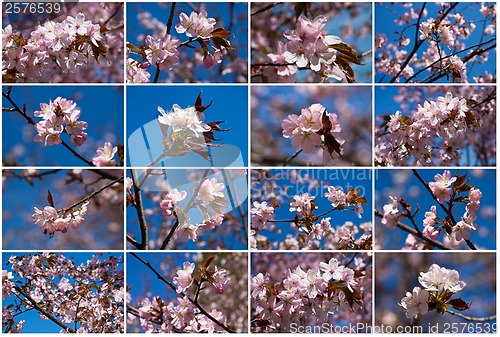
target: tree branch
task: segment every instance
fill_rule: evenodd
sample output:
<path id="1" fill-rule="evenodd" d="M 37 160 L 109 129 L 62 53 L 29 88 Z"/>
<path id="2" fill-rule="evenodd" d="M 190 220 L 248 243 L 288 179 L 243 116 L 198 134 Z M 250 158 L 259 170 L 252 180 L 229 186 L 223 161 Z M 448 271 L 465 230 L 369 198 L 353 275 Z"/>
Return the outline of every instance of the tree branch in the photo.
<path id="1" fill-rule="evenodd" d="M 252 13 L 251 12 L 251 16 L 253 16 L 259 14 L 275 7 L 283 3 L 284 2 L 276 2 L 278 3 L 273 3 L 262 8 Z"/>
<path id="2" fill-rule="evenodd" d="M 419 232 L 403 223 L 398 221 L 397 226 L 399 228 L 411 234 L 425 242 L 430 244 L 435 247 L 444 250 L 454 250 L 454 248 L 448 246 L 438 241 L 437 241 L 425 236 L 420 232 Z M 383 217 L 383 213 L 379 210 L 375 210 L 375 215 L 381 218 Z"/>
<path id="3" fill-rule="evenodd" d="M 136 170 L 130 170 L 134 189 L 134 207 L 136 210 L 139 222 L 141 234 L 141 241 L 140 246 L 137 248 L 143 250 L 148 250 L 148 231 L 147 224 L 144 213 L 143 206 L 141 191 L 140 187 L 137 184 Z"/>
<path id="4" fill-rule="evenodd" d="M 123 177 L 120 177 L 115 180 L 107 184 L 101 188 L 92 193 L 86 197 L 75 203 L 70 206 L 61 209 L 62 212 L 65 213 L 89 200 L 103 191 L 116 183 L 120 181 L 123 181 Z"/>
<path id="5" fill-rule="evenodd" d="M 447 308 L 445 312 L 446 312 L 454 316 L 456 316 L 464 319 L 470 321 L 478 322 L 482 322 L 491 321 L 496 319 L 496 315 L 489 316 L 485 317 L 474 317 L 468 316 L 455 312 L 451 311 L 448 309 Z"/>
<path id="6" fill-rule="evenodd" d="M 77 331 L 67 326 L 51 314 L 49 313 L 38 304 L 30 295 L 25 292 L 22 288 L 15 284 L 14 288 L 20 293 L 33 305 L 35 309 L 62 328 L 66 331 L 70 332 L 71 333 L 76 333 Z"/>
<path id="7" fill-rule="evenodd" d="M 234 331 L 222 323 L 212 316 L 196 301 L 187 296 L 184 292 L 178 293 L 174 284 L 169 281 L 164 277 L 147 261 L 146 261 L 133 252 L 129 253 L 136 258 L 147 267 L 155 274 L 157 278 L 169 286 L 173 290 L 178 294 L 177 296 L 187 297 L 190 302 L 204 315 L 216 324 L 218 325 L 226 331 L 230 333 L 234 333 Z"/>

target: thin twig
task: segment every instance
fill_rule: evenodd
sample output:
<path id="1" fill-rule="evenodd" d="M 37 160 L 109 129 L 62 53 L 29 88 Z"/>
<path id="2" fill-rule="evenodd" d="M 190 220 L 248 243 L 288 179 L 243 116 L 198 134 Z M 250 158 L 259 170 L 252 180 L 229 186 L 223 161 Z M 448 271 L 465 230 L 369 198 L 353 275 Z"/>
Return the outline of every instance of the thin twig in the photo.
<path id="1" fill-rule="evenodd" d="M 120 177 L 115 180 L 109 183 L 98 190 L 97 190 L 84 198 L 68 207 L 66 207 L 60 210 L 64 213 L 65 213 L 72 209 L 89 200 L 97 195 L 106 189 L 118 182 L 123 181 L 124 177 Z"/>
<path id="2" fill-rule="evenodd" d="M 284 162 L 282 166 L 286 166 L 295 158 L 302 152 L 302 149 L 297 150 L 291 157 L 290 157 Z"/>
<path id="3" fill-rule="evenodd" d="M 446 309 L 446 312 L 454 316 L 456 316 L 464 319 L 469 321 L 482 322 L 491 321 L 496 319 L 496 315 L 489 316 L 485 317 L 474 317 L 468 316 L 455 312 L 451 311 L 448 309 Z"/>
<path id="4" fill-rule="evenodd" d="M 419 232 L 412 228 L 398 221 L 397 226 L 398 227 L 403 230 L 432 245 L 437 248 L 439 248 L 445 250 L 453 250 L 453 248 L 446 245 L 438 241 L 437 241 L 425 236 L 420 232 Z M 375 210 L 375 215 L 381 218 L 383 217 L 383 213 L 379 210 Z"/>
<path id="5" fill-rule="evenodd" d="M 123 2 L 119 3 L 118 2 L 116 9 L 112 15 L 103 23 L 102 22 L 101 26 L 106 26 L 107 23 L 117 14 L 118 14 L 119 11 L 123 5 Z"/>
<path id="6" fill-rule="evenodd" d="M 273 3 L 262 8 L 258 10 L 253 13 L 251 13 L 251 17 L 252 16 L 259 14 L 275 7 L 283 3 L 284 2 L 276 2 L 278 3 Z"/>

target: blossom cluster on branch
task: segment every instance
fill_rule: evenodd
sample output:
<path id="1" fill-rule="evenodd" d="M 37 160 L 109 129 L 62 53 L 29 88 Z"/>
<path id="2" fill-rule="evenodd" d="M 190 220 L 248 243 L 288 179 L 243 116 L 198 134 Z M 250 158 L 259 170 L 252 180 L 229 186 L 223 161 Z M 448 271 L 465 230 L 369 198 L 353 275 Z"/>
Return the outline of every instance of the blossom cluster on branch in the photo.
<path id="1" fill-rule="evenodd" d="M 381 166 L 419 165 L 423 166 L 439 164 L 444 165 L 463 165 L 466 156 L 472 149 L 479 165 L 490 165 L 494 149 L 489 146 L 494 146 L 494 141 L 491 137 L 495 124 L 490 124 L 494 115 L 493 110 L 496 106 L 495 102 L 496 90 L 490 91 L 486 88 L 475 88 L 468 90 L 458 90 L 468 94 L 473 94 L 473 96 L 458 96 L 450 91 L 434 99 L 429 99 L 417 104 L 416 108 L 407 115 L 398 110 L 395 114 L 381 116 L 381 124 L 376 128 L 375 164 Z M 403 98 L 403 100 L 413 101 L 420 96 Z M 408 104 L 400 103 L 403 108 Z"/>
<path id="2" fill-rule="evenodd" d="M 189 15 L 181 11 L 175 29 L 177 33 L 187 37 L 187 41 L 182 41 L 170 33 L 173 23 L 172 19 L 175 8 L 175 2 L 171 8 L 171 17 L 166 24 L 156 22 L 158 32 L 152 35 L 148 34 L 144 39 L 144 44 L 135 45 L 129 42 L 127 44 L 127 83 L 150 83 L 151 75 L 147 69 L 151 67 L 155 68 L 156 73 L 152 81 L 158 82 L 159 71 L 171 72 L 176 68 L 181 70 L 186 66 L 181 60 L 181 51 L 190 48 L 195 49 L 197 54 L 201 55 L 201 62 L 206 70 L 221 64 L 223 58 L 231 59 L 229 52 L 236 49 L 227 38 L 234 34 L 220 25 L 217 27 L 217 20 L 208 16 L 207 11 L 203 10 L 191 12 Z M 228 73 L 232 71 L 230 66 L 223 72 Z M 145 26 L 150 27 L 154 25 L 149 21 Z M 143 14 L 138 16 L 142 18 Z"/>
<path id="3" fill-rule="evenodd" d="M 288 186 L 279 184 L 280 174 L 264 171 L 252 172 L 252 194 L 253 206 L 250 210 L 251 220 L 250 244 L 252 249 L 268 249 L 272 248 L 287 249 L 318 249 L 322 247 L 330 249 L 371 249 L 371 237 L 372 225 L 370 221 L 359 224 L 349 221 L 337 225 L 334 217 L 328 215 L 334 212 L 349 212 L 354 211 L 358 218 L 362 218 L 363 205 L 367 204 L 366 198 L 357 189 L 349 188 L 345 191 L 342 186 L 322 186 L 322 180 L 302 176 L 295 171 L 291 171 L 291 181 L 310 188 L 308 192 L 293 195 Z M 288 219 L 277 218 L 275 211 L 288 200 L 290 200 L 288 209 L 291 214 Z M 283 232 L 288 233 L 282 242 L 272 238 L 274 234 Z M 316 200 L 313 194 L 317 192 L 322 194 L 325 200 Z M 281 193 L 277 193 L 280 189 L 292 194 L 286 199 Z M 321 210 L 318 203 L 324 208 L 326 199 L 331 207 Z M 289 225 L 291 230 L 281 229 L 282 225 Z"/>
<path id="4" fill-rule="evenodd" d="M 289 115 L 282 123 L 283 137 L 292 139 L 291 145 L 295 148 L 299 148 L 305 153 L 310 153 L 315 151 L 320 146 L 323 150 L 323 163 L 325 166 L 334 164 L 339 157 L 342 157 L 343 150 L 341 146 L 346 141 L 340 136 L 341 128 L 338 117 L 335 113 L 328 113 L 326 108 L 320 104 L 316 103 L 307 108 L 301 110 L 300 116 L 294 115 Z"/>
<path id="5" fill-rule="evenodd" d="M 457 2 L 450 2 L 437 4 L 423 3 L 417 5 L 412 3 L 398 4 L 377 4 L 376 11 L 392 13 L 399 13 L 397 9 L 404 10 L 401 15 L 396 14 L 395 27 L 390 26 L 384 20 L 384 30 L 375 36 L 377 78 L 381 82 L 430 83 L 434 82 L 485 83 L 495 82 L 495 75 L 484 69 L 481 65 L 490 62 L 490 51 L 496 47 L 496 4 L 481 2 L 464 6 Z M 474 17 L 472 13 L 478 13 L 481 17 Z M 397 37 L 393 40 L 389 34 Z"/>
<path id="6" fill-rule="evenodd" d="M 27 82 L 94 82 L 106 80 L 116 82 L 123 82 L 123 15 L 119 13 L 122 4 L 83 4 L 78 6 L 61 20 L 47 20 L 38 24 L 35 29 L 27 33 L 23 31 L 17 32 L 15 27 L 10 24 L 2 29 L 2 78 L 4 83 Z"/>
<path id="7" fill-rule="evenodd" d="M 122 260 L 114 256 L 104 258 L 101 254 L 95 255 L 84 263 L 78 264 L 72 259 L 58 253 L 33 253 L 21 255 L 14 255 L 9 258 L 6 264 L 11 270 L 2 270 L 3 326 L 5 332 L 22 332 L 22 321 L 16 322 L 19 315 L 28 310 L 37 310 L 43 320 L 50 320 L 61 327 L 61 332 L 84 333 L 109 333 L 124 332 L 124 303 L 125 291 L 123 270 L 120 266 Z"/>
<path id="8" fill-rule="evenodd" d="M 432 264 L 429 268 L 428 272 L 421 272 L 418 280 L 422 287 L 414 287 L 412 292 L 406 292 L 406 296 L 402 298 L 399 304 L 405 311 L 406 316 L 411 319 L 416 319 L 419 315 L 423 315 L 430 311 L 436 309 L 438 313 L 443 314 L 449 310 L 448 307 L 451 307 L 457 310 L 462 311 L 470 308 L 470 305 L 460 298 L 451 299 L 451 297 L 459 292 L 466 286 L 465 282 L 460 280 L 460 276 L 458 271 L 440 266 L 436 264 Z"/>
<path id="9" fill-rule="evenodd" d="M 228 239 L 233 235 L 243 242 L 247 241 L 246 236 L 240 237 L 246 232 L 245 209 L 242 204 L 246 196 L 246 170 L 237 171 L 229 170 L 206 170 L 202 171 L 192 170 L 167 170 L 165 179 L 152 171 L 145 173 L 149 176 L 145 179 L 136 177 L 136 183 L 131 179 L 127 179 L 127 205 L 134 207 L 137 214 L 146 214 L 149 222 L 153 221 L 159 225 L 146 227 L 146 217 L 139 216 L 138 228 L 131 230 L 127 240 L 139 249 L 144 249 L 144 245 L 149 247 L 163 249 L 182 246 L 190 247 L 191 242 L 200 247 L 208 245 L 225 246 L 225 238 L 229 235 Z M 177 184 L 172 186 L 170 182 Z M 148 238 L 147 242 L 143 241 Z"/>
<path id="10" fill-rule="evenodd" d="M 335 257 L 324 260 L 327 256 L 307 254 L 300 255 L 275 254 L 272 258 L 274 264 L 269 267 L 272 271 L 268 272 L 256 272 L 251 280 L 252 318 L 252 332 L 290 332 L 291 327 L 298 325 L 302 326 L 309 325 L 319 326 L 333 322 L 362 322 L 368 313 L 370 290 L 371 269 L 363 257 L 354 257 L 349 263 L 354 262 L 354 266 L 350 267 Z M 259 253 L 254 260 L 259 269 L 267 257 Z M 276 270 L 276 266 L 281 267 L 283 257 L 289 259 L 286 270 Z"/>
<path id="11" fill-rule="evenodd" d="M 449 242 L 455 242 L 457 246 L 464 242 L 472 249 L 477 249 L 470 240 L 471 236 L 470 231 L 475 231 L 479 228 L 476 222 L 482 196 L 481 190 L 469 184 L 470 179 L 467 179 L 467 174 L 459 175 L 458 172 L 452 177 L 449 170 L 445 170 L 442 174 L 436 174 L 434 179 L 425 186 L 437 204 L 432 206 L 426 212 L 422 223 L 423 229 L 418 226 L 414 218 L 419 210 L 418 206 L 413 212 L 412 206 L 402 198 L 389 195 L 390 203 L 383 205 L 382 224 L 391 229 L 398 227 L 405 229 L 401 224 L 402 219 L 407 218 L 413 223 L 416 233 L 410 232 L 406 241 L 405 249 L 431 249 L 437 245 L 433 241 L 439 238 L 443 233 L 449 237 Z M 459 221 L 456 220 L 454 212 L 459 204 L 465 204 L 465 210 Z M 414 171 L 420 179 L 420 175 Z"/>
<path id="12" fill-rule="evenodd" d="M 343 82 L 355 82 L 355 74 L 349 63 L 361 65 L 361 61 L 356 52 L 350 46 L 343 42 L 339 36 L 329 35 L 323 29 L 327 23 L 327 19 L 324 15 L 320 15 L 311 20 L 304 15 L 300 15 L 297 20 L 297 24 L 294 30 L 285 31 L 283 35 L 288 41 L 284 43 L 280 41 L 277 42 L 277 52 L 267 54 L 272 63 L 253 67 L 252 72 L 261 74 L 263 79 L 262 82 L 276 82 L 293 83 L 296 79 L 295 75 L 303 68 L 311 70 L 317 75 L 321 82 L 331 79 Z"/>
<path id="13" fill-rule="evenodd" d="M 233 271 L 228 270 L 220 265 L 226 265 L 232 268 L 232 259 L 241 260 L 236 256 L 231 255 L 217 257 L 212 255 L 208 256 L 205 261 L 201 261 L 199 255 L 194 262 L 184 260 L 181 265 L 167 271 L 169 276 L 164 276 L 141 255 L 131 254 L 131 258 L 135 258 L 150 269 L 163 283 L 166 287 L 174 292 L 174 298 L 167 295 L 159 296 L 151 296 L 149 292 L 145 297 L 135 300 L 140 304 L 136 309 L 130 301 L 128 306 L 130 310 L 129 325 L 135 325 L 137 318 L 142 329 L 146 332 L 166 333 L 177 332 L 211 333 L 216 332 L 234 332 L 230 326 L 230 322 L 234 315 L 230 312 L 224 313 L 224 305 L 215 306 L 210 304 L 223 302 L 228 293 L 234 295 L 233 287 L 239 287 L 240 282 L 230 275 Z M 168 255 L 164 257 L 169 261 L 173 256 Z"/>

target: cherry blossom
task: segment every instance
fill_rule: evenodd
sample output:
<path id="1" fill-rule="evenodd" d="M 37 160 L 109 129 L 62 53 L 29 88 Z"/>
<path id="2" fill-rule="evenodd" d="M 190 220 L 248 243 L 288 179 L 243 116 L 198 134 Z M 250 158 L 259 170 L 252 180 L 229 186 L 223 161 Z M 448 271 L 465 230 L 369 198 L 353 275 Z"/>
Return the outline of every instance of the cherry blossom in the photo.
<path id="1" fill-rule="evenodd" d="M 96 166 L 116 166 L 117 164 L 115 159 L 113 159 L 119 149 L 115 146 L 114 148 L 113 145 L 109 142 L 105 142 L 103 147 L 97 149 L 97 156 L 92 159 L 92 163 Z"/>
<path id="2" fill-rule="evenodd" d="M 129 325 L 134 321 L 133 316 L 137 317 L 141 328 L 146 332 L 156 332 L 160 333 L 175 332 L 195 332 L 199 333 L 228 332 L 233 332 L 230 327 L 228 318 L 233 316 L 224 314 L 219 307 L 216 309 L 209 306 L 204 298 L 211 299 L 211 301 L 223 301 L 225 292 L 231 292 L 231 288 L 235 285 L 232 277 L 227 270 L 217 265 L 210 266 L 220 260 L 211 255 L 206 261 L 183 262 L 181 268 L 174 268 L 174 270 L 167 270 L 169 274 L 175 273 L 172 283 L 167 276 L 160 278 L 164 285 L 175 292 L 176 298 L 168 297 L 164 299 L 159 296 L 152 296 L 150 292 L 143 299 L 137 299 L 138 307 L 129 306 L 131 314 L 129 318 Z M 159 271 L 141 256 L 131 253 L 130 259 L 135 258 L 147 267 L 157 275 Z M 213 288 L 213 292 L 208 292 L 206 288 Z M 166 256 L 168 262 L 169 256 Z"/>
<path id="3" fill-rule="evenodd" d="M 42 121 L 38 122 L 34 126 L 38 133 L 38 135 L 34 137 L 34 141 L 43 143 L 49 146 L 61 144 L 61 135 L 63 132 L 70 135 L 70 141 L 76 146 L 81 146 L 87 138 L 87 134 L 82 131 L 88 128 L 87 122 L 79 121 L 80 114 L 80 110 L 75 109 L 77 104 L 73 101 L 58 96 L 54 101 L 50 100 L 49 103 L 40 103 L 40 111 L 34 111 L 34 116 L 42 118 Z"/>
<path id="4" fill-rule="evenodd" d="M 335 160 L 342 156 L 343 151 L 341 145 L 345 142 L 340 134 L 341 127 L 338 121 L 338 116 L 334 113 L 327 113 L 326 108 L 320 104 L 316 103 L 307 108 L 301 110 L 300 116 L 294 115 L 289 115 L 282 123 L 283 137 L 292 139 L 291 143 L 294 148 L 298 148 L 305 153 L 310 153 L 319 147 L 323 149 L 323 158 L 324 166 L 335 162 Z"/>
<path id="5" fill-rule="evenodd" d="M 226 238 L 233 236 L 241 238 L 243 242 L 233 243 L 237 246 L 241 244 L 246 248 L 246 209 L 245 205 L 247 185 L 246 178 L 246 171 L 223 170 L 168 169 L 161 175 L 158 170 L 132 171 L 133 177 L 130 182 L 133 186 L 127 191 L 127 204 L 130 209 L 130 219 L 137 217 L 139 226 L 129 226 L 128 242 L 138 249 L 165 249 L 173 247 L 204 247 L 208 246 L 226 248 Z"/>
<path id="6" fill-rule="evenodd" d="M 352 35 L 354 29 L 350 23 L 348 29 L 336 31 L 335 33 L 343 35 L 346 40 L 339 36 L 329 34 L 328 30 L 345 27 L 341 23 L 333 24 L 338 18 L 343 19 L 341 13 L 352 11 L 351 18 L 359 15 L 361 9 L 369 10 L 362 5 L 332 6 L 321 4 L 315 4 L 297 5 L 293 7 L 289 4 L 282 3 L 267 6 L 252 4 L 252 81 L 266 83 L 273 82 L 282 83 L 305 82 L 355 82 L 357 77 L 353 68 L 363 68 L 362 57 L 355 50 L 354 46 L 349 43 L 356 39 Z M 368 33 L 367 27 L 358 28 L 362 36 Z"/>
<path id="7" fill-rule="evenodd" d="M 383 17 L 378 29 L 375 58 L 377 72 L 376 81 L 381 82 L 429 83 L 438 82 L 452 82 L 466 83 L 483 81 L 489 77 L 487 68 L 495 62 L 489 58 L 490 51 L 496 46 L 496 37 L 488 36 L 491 30 L 490 25 L 495 27 L 496 4 L 474 3 L 470 5 L 458 3 L 393 3 L 393 4 L 376 4 L 376 22 Z M 482 8 L 488 8 L 480 18 L 473 16 Z M 390 16 L 395 16 L 395 21 L 390 20 Z"/>
<path id="8" fill-rule="evenodd" d="M 389 196 L 390 201 L 383 206 L 383 212 L 376 210 L 375 214 L 382 218 L 381 224 L 392 230 L 398 228 L 409 233 L 404 249 L 430 249 L 434 248 L 447 249 L 453 249 L 465 244 L 472 250 L 478 249 L 474 243 L 471 233 L 477 231 L 479 227 L 477 223 L 477 212 L 480 208 L 481 190 L 469 184 L 467 173 L 460 175 L 458 170 L 453 176 L 449 169 L 434 175 L 434 181 L 426 183 L 417 170 L 412 170 L 413 174 L 422 185 L 435 203 L 425 212 L 421 225 L 418 223 L 417 216 L 420 207 L 415 208 L 404 199 L 398 196 Z M 410 222 L 412 226 L 405 225 L 405 218 Z M 463 213 L 460 213 L 459 206 L 463 206 Z"/>
<path id="9" fill-rule="evenodd" d="M 417 318 L 419 314 L 422 315 L 428 312 L 429 308 L 427 302 L 429 298 L 429 292 L 426 290 L 419 287 L 414 287 L 412 292 L 407 292 L 405 297 L 401 301 L 399 304 L 405 311 L 405 313 L 408 318 Z"/>
<path id="10" fill-rule="evenodd" d="M 445 268 L 433 263 L 429 268 L 428 272 L 421 272 L 418 280 L 422 287 L 414 287 L 412 292 L 407 292 L 406 295 L 399 304 L 405 311 L 406 316 L 411 319 L 417 318 L 419 315 L 423 315 L 435 309 L 441 314 L 449 311 L 448 306 L 460 311 L 462 311 L 470 308 L 470 304 L 468 304 L 460 298 L 450 300 L 451 297 L 459 292 L 466 286 L 465 282 L 460 280 L 460 276 L 457 270 Z"/>
<path id="11" fill-rule="evenodd" d="M 160 79 L 161 72 L 166 75 L 165 81 L 171 82 L 177 79 L 193 82 L 198 76 L 198 65 L 205 70 L 213 68 L 220 68 L 219 75 L 225 76 L 232 73 L 244 75 L 242 69 L 238 69 L 244 64 L 232 53 L 238 49 L 233 44 L 237 45 L 236 41 L 230 41 L 233 34 L 222 26 L 220 18 L 216 19 L 209 16 L 203 5 L 197 10 L 187 13 L 180 11 L 179 16 L 175 15 L 177 6 L 174 2 L 170 8 L 170 19 L 164 23 L 152 17 L 152 13 L 146 12 L 139 13 L 138 18 L 146 30 L 154 34 L 142 35 L 137 36 L 138 45 L 127 42 L 127 54 L 129 58 L 127 65 L 127 83 L 146 83 L 150 81 L 157 83 Z M 152 77 L 150 72 L 155 73 Z"/>
<path id="12" fill-rule="evenodd" d="M 319 171 L 313 173 L 303 172 L 296 170 L 264 170 L 260 171 L 254 170 L 252 174 L 252 198 L 253 206 L 250 211 L 251 215 L 251 235 L 252 249 L 280 249 L 284 250 L 307 249 L 318 249 L 325 247 L 332 249 L 369 249 L 371 242 L 371 222 L 356 223 L 352 221 L 338 221 L 333 212 L 355 213 L 357 219 L 363 218 L 363 207 L 367 202 L 361 191 L 350 187 L 345 192 L 342 186 L 333 186 L 315 176 L 323 174 L 331 179 L 335 171 Z M 270 240 L 271 235 L 284 235 L 283 240 L 278 239 Z M 283 210 L 287 210 L 292 215 L 286 216 Z M 290 178 L 291 185 L 287 185 L 287 178 Z M 299 191 L 306 193 L 292 192 L 295 188 Z M 293 183 L 298 185 L 292 189 Z M 286 196 L 280 195 L 286 191 Z"/>
<path id="13" fill-rule="evenodd" d="M 450 165 L 463 165 L 465 159 L 464 155 L 469 148 L 477 148 L 480 165 L 487 165 L 491 162 L 489 154 L 482 156 L 485 150 L 484 143 L 476 145 L 477 139 L 482 137 L 482 132 L 489 133 L 488 127 L 480 131 L 483 126 L 495 113 L 486 106 L 479 108 L 482 104 L 489 104 L 489 98 L 479 89 L 477 96 L 470 98 L 462 95 L 458 96 L 449 91 L 438 97 L 419 102 L 414 110 L 407 114 L 397 111 L 389 116 L 383 116 L 383 121 L 376 131 L 375 164 L 381 166 L 412 165 L 428 166 L 437 164 Z M 435 189 L 443 193 L 445 199 L 446 187 L 439 188 L 439 184 L 433 184 Z M 475 99 L 479 99 L 483 103 L 478 103 Z"/>
<path id="14" fill-rule="evenodd" d="M 4 27 L 2 37 L 2 52 L 3 56 L 2 69 L 2 77 L 4 82 L 92 82 L 101 81 L 123 82 L 123 13 L 119 10 L 123 4 L 107 4 L 103 6 L 96 4 L 80 4 L 61 17 L 36 24 L 34 22 L 35 29 L 21 32 L 15 32 L 10 24 Z"/>
<path id="15" fill-rule="evenodd" d="M 252 318 L 252 332 L 291 332 L 290 327 L 296 324 L 303 324 L 319 326 L 333 322 L 354 324 L 366 320 L 368 311 L 363 311 L 371 292 L 369 283 L 370 277 L 370 267 L 364 257 L 356 257 L 353 267 L 345 265 L 338 259 L 325 254 L 276 254 L 270 255 L 261 253 L 254 256 L 252 263 L 255 274 L 251 280 Z M 267 264 L 268 273 L 263 271 L 264 264 Z"/>
<path id="16" fill-rule="evenodd" d="M 2 270 L 3 300 L 3 322 L 5 331 L 22 331 L 23 321 L 16 321 L 21 313 L 27 310 L 36 310 L 42 319 L 50 320 L 61 328 L 61 332 L 84 333 L 124 333 L 124 276 L 121 258 L 111 255 L 105 257 L 101 254 L 93 255 L 84 263 L 77 264 L 74 259 L 59 253 L 30 253 L 10 256 L 5 267 L 13 271 Z M 30 325 L 29 321 L 23 325 Z"/>

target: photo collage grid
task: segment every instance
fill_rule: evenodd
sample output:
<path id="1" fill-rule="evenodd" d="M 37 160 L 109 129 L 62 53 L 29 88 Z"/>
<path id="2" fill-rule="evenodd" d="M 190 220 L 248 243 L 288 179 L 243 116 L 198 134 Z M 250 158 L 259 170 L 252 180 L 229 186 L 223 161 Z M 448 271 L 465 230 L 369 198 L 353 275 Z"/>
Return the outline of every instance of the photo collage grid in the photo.
<path id="1" fill-rule="evenodd" d="M 497 287 L 496 2 L 203 2 L 199 3 L 123 1 L 122 2 L 2 2 L 2 113 L 0 118 L 2 151 L 2 333 L 245 333 L 496 333 Z"/>

